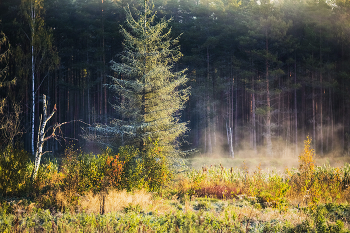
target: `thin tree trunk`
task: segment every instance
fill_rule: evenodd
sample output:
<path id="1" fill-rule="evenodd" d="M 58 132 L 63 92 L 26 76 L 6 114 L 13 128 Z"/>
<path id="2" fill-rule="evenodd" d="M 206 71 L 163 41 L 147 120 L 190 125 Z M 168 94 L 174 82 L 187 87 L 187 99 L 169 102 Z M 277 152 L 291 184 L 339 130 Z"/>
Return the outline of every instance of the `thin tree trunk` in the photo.
<path id="1" fill-rule="evenodd" d="M 31 4 L 31 21 L 32 19 L 31 26 L 31 64 L 32 84 L 32 134 L 31 141 L 32 139 L 31 146 L 32 154 L 36 153 L 35 152 L 34 147 L 34 137 L 35 117 L 35 70 L 34 51 L 34 45 L 35 25 L 35 2 L 32 1 Z"/>
<path id="2" fill-rule="evenodd" d="M 281 123 L 281 92 L 279 92 L 278 95 L 278 110 L 277 115 L 278 113 L 277 118 L 277 134 L 279 138 L 281 135 L 281 125 L 283 125 L 283 123 Z M 279 76 L 278 81 L 278 87 L 280 90 L 281 86 L 281 79 Z M 283 98 L 285 96 L 282 96 L 282 100 Z M 288 65 L 288 70 L 289 70 L 289 66 Z M 288 75 L 289 73 L 290 71 L 288 71 Z"/>
<path id="3" fill-rule="evenodd" d="M 290 101 L 290 93 L 288 93 L 287 96 L 287 110 L 288 108 L 287 115 L 287 121 L 286 119 L 287 124 L 286 141 L 286 146 L 290 145 L 289 144 L 289 143 L 291 136 L 291 113 L 290 108 L 291 110 Z"/>
<path id="4" fill-rule="evenodd" d="M 37 149 L 35 155 L 35 164 L 34 169 L 32 175 L 32 181 L 35 180 L 40 164 L 41 158 L 43 153 L 43 149 L 44 143 L 49 138 L 45 138 L 45 130 L 47 122 L 50 120 L 56 111 L 56 104 L 55 106 L 52 113 L 48 116 L 47 113 L 47 106 L 46 95 L 43 95 L 43 115 L 41 116 L 38 134 Z"/>
<path id="5" fill-rule="evenodd" d="M 268 156 L 272 156 L 272 150 L 271 131 L 271 103 L 270 96 L 269 77 L 269 70 L 268 53 L 269 55 L 268 40 L 267 29 L 265 30 L 266 38 L 266 59 L 265 63 L 266 67 L 266 95 L 267 103 L 266 130 L 266 136 L 267 150 L 267 154 Z"/>
<path id="6" fill-rule="evenodd" d="M 302 90 L 302 101 L 301 106 L 302 104 L 301 109 L 301 122 L 302 126 L 301 124 L 302 139 L 304 140 L 306 138 L 305 131 L 305 120 L 306 108 L 306 104 L 305 97 L 306 99 L 305 90 L 305 86 L 303 83 Z"/>
<path id="7" fill-rule="evenodd" d="M 313 127 L 313 141 L 315 152 L 316 150 L 316 114 L 315 99 L 315 95 L 314 80 L 314 76 L 312 71 L 312 86 L 313 84 L 312 89 L 312 111 L 313 117 L 312 115 Z"/>
<path id="8" fill-rule="evenodd" d="M 235 101 L 235 124 L 234 128 L 235 140 L 235 148 L 237 151 L 238 145 L 238 140 L 239 142 L 238 133 L 238 93 L 237 82 L 236 84 Z"/>
<path id="9" fill-rule="evenodd" d="M 296 78 L 297 78 L 296 61 L 296 57 L 295 55 L 294 72 L 294 83 L 295 87 L 294 92 L 294 114 L 295 126 L 294 124 L 295 130 L 295 154 L 298 154 L 298 129 L 297 108 L 297 83 Z"/>
<path id="10" fill-rule="evenodd" d="M 212 150 L 211 133 L 211 123 L 210 114 L 211 112 L 210 101 L 209 92 L 207 95 L 207 131 L 208 129 L 207 138 L 208 142 L 207 143 L 208 149 L 208 153 L 212 154 Z M 210 83 L 210 62 L 209 47 L 207 47 L 207 82 Z"/>
<path id="11" fill-rule="evenodd" d="M 229 150 L 230 157 L 234 158 L 233 144 L 232 140 L 233 142 L 232 128 L 230 127 L 226 124 L 227 138 L 228 142 Z"/>
<path id="12" fill-rule="evenodd" d="M 255 105 L 256 105 L 255 100 L 254 83 L 254 77 L 253 79 L 253 86 L 252 103 L 252 120 L 253 136 L 253 149 L 256 154 L 257 150 L 257 140 L 256 136 L 257 138 L 256 131 L 256 115 L 255 108 L 256 110 Z"/>
<path id="13" fill-rule="evenodd" d="M 322 74 L 320 74 L 320 86 L 321 84 L 320 91 L 320 144 L 321 142 L 320 150 L 320 154 L 322 157 L 323 153 L 323 95 L 322 80 L 323 82 Z"/>
<path id="14" fill-rule="evenodd" d="M 331 129 L 331 151 L 333 151 L 334 147 L 334 123 L 333 114 L 332 99 L 332 92 L 330 87 L 329 93 L 330 91 L 329 96 L 330 112 Z"/>
<path id="15" fill-rule="evenodd" d="M 106 64 L 105 53 L 105 37 L 104 20 L 104 10 L 103 5 L 104 1 L 102 0 L 102 46 L 103 64 L 103 81 L 105 85 L 106 83 L 106 75 L 105 68 Z M 104 86 L 104 118 L 106 125 L 107 123 L 107 88 L 108 87 Z"/>
<path id="16" fill-rule="evenodd" d="M 321 145 L 320 148 L 320 153 L 322 157 L 323 155 L 323 89 L 322 85 L 323 79 L 322 70 L 320 66 L 320 140 Z M 322 36 L 321 38 L 322 33 L 321 28 L 319 34 L 320 46 L 319 50 L 320 54 L 320 65 L 321 67 L 322 65 L 322 52 L 321 48 L 322 44 Z"/>

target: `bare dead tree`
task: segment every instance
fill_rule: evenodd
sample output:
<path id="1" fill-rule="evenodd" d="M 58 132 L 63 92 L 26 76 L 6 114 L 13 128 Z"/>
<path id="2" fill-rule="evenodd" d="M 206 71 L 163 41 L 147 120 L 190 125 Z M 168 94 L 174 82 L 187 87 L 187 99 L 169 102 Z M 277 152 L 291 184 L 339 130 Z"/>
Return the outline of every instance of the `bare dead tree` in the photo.
<path id="1" fill-rule="evenodd" d="M 49 115 L 47 115 L 47 106 L 46 95 L 43 95 L 43 114 L 40 118 L 40 122 L 38 136 L 37 146 L 35 154 L 35 164 L 32 175 L 32 180 L 36 179 L 42 155 L 49 152 L 50 151 L 47 151 L 43 152 L 43 147 L 45 142 L 50 139 L 52 138 L 56 140 L 60 138 L 59 134 L 56 134 L 56 131 L 61 131 L 60 127 L 65 124 L 70 123 L 70 122 L 57 123 L 46 130 L 45 129 L 48 122 L 52 117 L 55 113 L 57 111 L 56 104 L 54 106 L 52 113 Z M 48 136 L 45 135 L 51 130 L 51 134 Z"/>

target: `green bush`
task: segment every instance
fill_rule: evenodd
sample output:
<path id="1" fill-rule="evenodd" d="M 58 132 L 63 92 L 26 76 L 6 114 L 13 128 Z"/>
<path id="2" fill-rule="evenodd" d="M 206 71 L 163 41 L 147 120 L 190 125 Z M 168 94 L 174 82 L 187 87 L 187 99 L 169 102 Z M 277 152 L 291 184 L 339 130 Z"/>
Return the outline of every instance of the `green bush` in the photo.
<path id="1" fill-rule="evenodd" d="M 123 172 L 121 175 L 121 189 L 125 189 L 129 191 L 136 189 L 140 189 L 145 187 L 145 178 L 143 175 L 143 171 L 144 169 L 142 160 L 139 149 L 132 146 L 125 146 L 119 148 L 119 152 L 118 154 L 120 158 L 124 163 L 124 167 Z"/>
<path id="2" fill-rule="evenodd" d="M 75 197 L 81 195 L 87 192 L 91 191 L 96 194 L 102 191 L 106 191 L 110 188 L 125 189 L 129 191 L 137 189 L 145 189 L 151 191 L 157 191 L 170 179 L 171 175 L 166 159 L 162 152 L 162 148 L 155 143 L 151 147 L 141 153 L 139 149 L 132 146 L 119 147 L 119 152 L 116 156 L 111 149 L 107 149 L 101 154 L 97 155 L 81 153 L 80 151 L 74 151 L 69 148 L 66 152 L 66 158 L 63 159 L 61 170 L 62 178 L 61 190 L 74 199 L 79 199 Z"/>
<path id="3" fill-rule="evenodd" d="M 0 154 L 0 195 L 6 196 L 11 195 L 17 195 L 26 190 L 26 181 L 27 167 L 29 160 L 29 156 L 27 152 L 23 150 L 19 149 L 15 149 L 11 147 L 7 147 L 7 148 L 3 150 Z"/>
<path id="4" fill-rule="evenodd" d="M 165 156 L 163 155 L 162 148 L 155 142 L 151 147 L 141 153 L 139 149 L 132 146 L 125 146 L 119 148 L 119 157 L 121 161 L 123 161 L 124 168 L 121 177 L 121 187 L 129 191 L 135 189 L 139 189 L 144 188 L 150 191 L 158 191 L 166 182 L 170 180 L 171 174 L 167 160 Z"/>
<path id="5" fill-rule="evenodd" d="M 93 191 L 95 193 L 99 192 L 106 188 L 106 175 L 105 173 L 107 164 L 106 163 L 107 159 L 110 155 L 111 151 L 107 149 L 104 153 L 99 155 L 87 154 L 79 152 L 68 151 L 67 157 L 63 161 L 62 167 L 63 179 L 63 189 L 67 191 L 75 192 L 79 194 L 82 194 L 89 191 Z"/>
<path id="6" fill-rule="evenodd" d="M 163 148 L 159 146 L 157 142 L 155 142 L 150 149 L 146 150 L 143 155 L 143 160 L 146 182 L 147 180 L 148 189 L 151 191 L 157 191 L 165 184 L 171 179 L 171 174 L 167 160 L 163 153 Z"/>
<path id="7" fill-rule="evenodd" d="M 37 177 L 33 184 L 34 187 L 33 187 L 36 192 L 44 192 L 48 190 L 57 190 L 59 187 L 59 183 L 56 182 L 56 177 L 58 174 L 58 168 L 59 166 L 57 160 L 44 159 L 40 165 L 39 168 L 38 172 Z M 34 165 L 35 164 L 31 163 L 29 164 L 28 165 L 28 171 L 30 175 L 33 171 Z"/>

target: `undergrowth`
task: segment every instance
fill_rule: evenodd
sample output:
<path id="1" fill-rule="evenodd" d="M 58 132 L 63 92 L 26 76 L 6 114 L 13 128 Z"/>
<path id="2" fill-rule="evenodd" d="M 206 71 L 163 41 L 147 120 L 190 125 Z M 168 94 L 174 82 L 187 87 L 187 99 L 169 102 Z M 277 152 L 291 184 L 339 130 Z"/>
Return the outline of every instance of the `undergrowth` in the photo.
<path id="1" fill-rule="evenodd" d="M 104 232 L 192 232 L 347 232 L 350 213 L 349 199 L 350 165 L 337 168 L 328 166 L 315 166 L 315 154 L 311 147 L 311 138 L 306 138 L 303 152 L 299 155 L 299 168 L 282 171 L 263 171 L 259 166 L 252 173 L 247 167 L 226 169 L 223 165 L 204 167 L 199 170 L 190 170 L 185 173 L 179 173 L 174 179 L 160 148 L 157 144 L 146 153 L 129 146 L 120 148 L 118 154 L 108 150 L 99 155 L 85 154 L 69 148 L 61 164 L 54 160 L 48 160 L 40 166 L 38 177 L 34 183 L 28 183 L 33 164 L 28 160 L 28 156 L 22 151 L 10 149 L 3 151 L 0 163 L 0 187 L 2 194 L 0 205 L 0 232 L 61 232 L 65 231 Z M 16 161 L 15 154 L 23 156 L 23 160 L 16 162 L 16 166 L 9 166 L 11 160 Z M 11 173 L 18 182 L 6 183 Z"/>
<path id="2" fill-rule="evenodd" d="M 212 197 L 224 199 L 236 198 L 240 196 L 245 196 L 253 202 L 258 203 L 263 207 L 272 207 L 280 209 L 286 208 L 290 204 L 297 204 L 300 206 L 312 206 L 322 203 L 333 202 L 337 203 L 348 202 L 350 197 L 349 194 L 350 165 L 348 164 L 341 168 L 335 168 L 328 165 L 320 166 L 315 166 L 315 156 L 314 151 L 311 147 L 311 139 L 308 137 L 305 141 L 304 151 L 299 155 L 299 169 L 295 169 L 282 171 L 264 171 L 259 167 L 253 172 L 249 172 L 245 165 L 241 168 L 233 168 L 227 169 L 221 165 L 217 166 L 204 167 L 200 170 L 192 170 L 180 178 L 175 187 L 170 192 L 177 195 L 181 198 L 185 196 L 196 197 Z"/>

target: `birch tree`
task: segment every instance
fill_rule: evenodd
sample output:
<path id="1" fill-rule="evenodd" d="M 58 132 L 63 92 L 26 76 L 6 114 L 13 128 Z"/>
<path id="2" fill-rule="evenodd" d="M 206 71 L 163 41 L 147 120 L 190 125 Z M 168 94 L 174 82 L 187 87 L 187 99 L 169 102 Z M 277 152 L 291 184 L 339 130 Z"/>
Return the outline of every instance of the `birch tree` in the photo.
<path id="1" fill-rule="evenodd" d="M 31 151 L 34 155 L 35 147 L 34 149 L 35 121 L 35 107 L 36 103 L 35 98 L 37 85 L 36 87 L 36 76 L 41 73 L 43 74 L 44 78 L 46 78 L 48 72 L 58 66 L 59 58 L 57 53 L 53 44 L 52 32 L 46 28 L 44 20 L 42 16 L 44 13 L 43 0 L 21 0 L 21 11 L 23 16 L 29 27 L 29 32 L 25 34 L 27 39 L 28 39 L 30 47 L 29 51 L 26 57 L 30 59 L 31 93 L 32 97 L 31 106 L 32 113 L 31 122 Z"/>
<path id="2" fill-rule="evenodd" d="M 59 135 L 56 131 L 60 131 L 60 127 L 65 124 L 70 123 L 70 122 L 57 123 L 51 126 L 47 129 L 46 128 L 47 124 L 56 112 L 57 111 L 56 104 L 55 104 L 53 109 L 51 113 L 48 115 L 47 110 L 47 100 L 46 95 L 43 95 L 43 113 L 40 118 L 39 130 L 38 133 L 37 145 L 35 155 L 35 159 L 34 168 L 32 174 L 32 180 L 35 180 L 37 176 L 42 156 L 43 155 L 49 151 L 47 151 L 43 152 L 44 143 L 50 139 L 54 139 L 58 140 L 60 136 Z"/>

